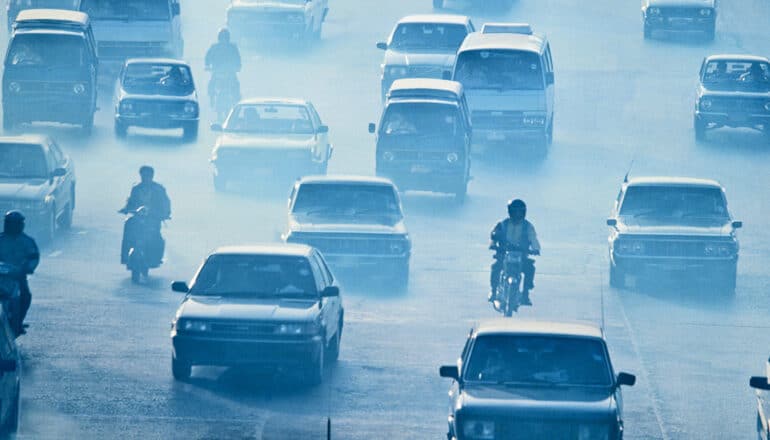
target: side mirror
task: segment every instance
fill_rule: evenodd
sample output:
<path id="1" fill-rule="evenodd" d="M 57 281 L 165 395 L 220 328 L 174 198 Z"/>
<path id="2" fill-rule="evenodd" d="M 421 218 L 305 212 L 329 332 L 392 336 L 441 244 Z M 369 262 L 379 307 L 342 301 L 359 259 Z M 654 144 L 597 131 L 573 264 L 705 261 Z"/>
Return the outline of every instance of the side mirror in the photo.
<path id="1" fill-rule="evenodd" d="M 66 175 L 67 173 L 66 169 L 64 168 L 56 168 L 52 171 L 51 176 L 54 177 L 62 177 Z"/>
<path id="2" fill-rule="evenodd" d="M 174 3 L 173 5 L 172 3 L 172 15 L 180 15 L 180 6 L 178 3 Z"/>
<path id="3" fill-rule="evenodd" d="M 368 126 L 368 132 L 371 133 L 375 133 L 376 127 L 377 126 L 373 123 L 369 123 Z"/>
<path id="4" fill-rule="evenodd" d="M 186 282 L 180 281 L 176 281 L 172 283 L 171 288 L 173 292 L 187 293 L 189 292 L 189 288 Z"/>
<path id="5" fill-rule="evenodd" d="M 762 377 L 754 376 L 750 378 L 749 386 L 753 388 L 763 390 L 770 390 L 770 385 L 768 382 L 767 377 Z"/>
<path id="6" fill-rule="evenodd" d="M 17 363 L 15 360 L 9 359 L 2 359 L 4 360 L 0 360 L 0 372 L 4 373 L 7 372 L 12 372 L 16 371 L 17 367 Z"/>
<path id="7" fill-rule="evenodd" d="M 617 220 L 613 218 L 611 218 L 606 220 L 606 224 L 609 226 L 614 227 L 617 225 Z"/>
<path id="8" fill-rule="evenodd" d="M 448 71 L 446 70 L 442 72 L 442 79 L 447 80 L 451 80 L 452 75 L 451 71 Z"/>
<path id="9" fill-rule="evenodd" d="M 338 297 L 340 293 L 339 288 L 340 287 L 334 286 L 329 286 L 325 288 L 324 288 L 320 295 L 323 297 Z"/>
<path id="10" fill-rule="evenodd" d="M 439 373 L 440 377 L 449 378 L 456 380 L 459 380 L 459 371 L 457 366 L 440 366 Z"/>
<path id="11" fill-rule="evenodd" d="M 742 228 L 743 224 L 743 222 L 741 221 L 734 221 L 732 222 L 732 226 L 735 230 L 736 229 Z"/>
<path id="12" fill-rule="evenodd" d="M 626 386 L 634 386 L 636 381 L 636 377 L 635 375 L 623 372 L 620 372 L 617 377 L 616 382 L 617 386 L 625 385 Z"/>
<path id="13" fill-rule="evenodd" d="M 329 131 L 329 127 L 325 125 L 322 125 L 317 128 L 317 133 L 321 134 L 328 133 Z"/>
<path id="14" fill-rule="evenodd" d="M 552 72 L 547 72 L 545 76 L 546 83 L 547 85 L 551 85 L 554 84 L 554 73 Z"/>
<path id="15" fill-rule="evenodd" d="M 219 123 L 212 123 L 210 126 L 211 131 L 215 132 L 219 132 L 223 131 L 223 128 L 221 124 Z"/>
<path id="16" fill-rule="evenodd" d="M 381 50 L 387 50 L 387 44 L 384 42 L 377 42 L 376 45 L 377 48 Z"/>

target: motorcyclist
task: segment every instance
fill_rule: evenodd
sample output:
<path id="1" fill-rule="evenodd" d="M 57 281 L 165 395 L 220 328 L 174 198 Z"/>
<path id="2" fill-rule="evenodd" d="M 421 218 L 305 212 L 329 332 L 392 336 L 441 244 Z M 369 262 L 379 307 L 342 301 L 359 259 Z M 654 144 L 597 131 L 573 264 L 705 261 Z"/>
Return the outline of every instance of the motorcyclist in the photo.
<path id="1" fill-rule="evenodd" d="M 170 201 L 165 189 L 162 185 L 154 181 L 154 170 L 151 166 L 143 165 L 139 171 L 141 182 L 133 186 L 125 206 L 117 212 L 125 214 L 136 213 L 142 208 L 140 213 L 143 218 L 141 224 L 150 236 L 161 237 L 160 230 L 162 221 L 169 219 L 171 214 L 170 207 Z M 127 222 L 124 232 L 121 254 L 121 263 L 126 265 L 128 258 L 128 252 L 136 240 L 136 234 L 131 234 L 130 222 Z M 160 255 L 162 259 L 162 250 Z"/>
<path id="2" fill-rule="evenodd" d="M 240 87 L 237 74 L 241 69 L 241 59 L 238 47 L 234 44 L 230 42 L 230 31 L 226 28 L 221 28 L 218 34 L 218 42 L 212 45 L 208 50 L 205 56 L 205 68 L 213 73 L 208 88 L 208 93 L 212 108 L 215 104 L 215 100 L 216 90 L 220 83 L 233 87 L 237 102 L 240 98 Z"/>
<path id="3" fill-rule="evenodd" d="M 25 333 L 23 323 L 24 319 L 31 304 L 31 294 L 26 276 L 32 274 L 38 265 L 40 257 L 38 248 L 34 239 L 24 233 L 25 219 L 24 215 L 18 211 L 9 211 L 4 218 L 4 229 L 0 236 L 0 261 L 18 269 L 18 278 L 20 293 L 20 314 L 18 322 L 19 328 L 13 329 L 19 334 Z"/>
<path id="4" fill-rule="evenodd" d="M 509 217 L 497 223 L 491 233 L 491 240 L 490 249 L 495 250 L 494 261 L 491 267 L 490 281 L 491 291 L 489 298 L 490 302 L 496 300 L 496 292 L 500 274 L 503 267 L 503 257 L 507 248 L 513 247 L 531 255 L 539 255 L 541 250 L 534 226 L 526 218 L 526 204 L 520 198 L 508 202 L 508 211 Z M 528 294 L 534 287 L 534 279 L 535 271 L 534 260 L 525 257 L 522 267 L 524 278 L 523 292 L 521 305 L 532 305 Z"/>

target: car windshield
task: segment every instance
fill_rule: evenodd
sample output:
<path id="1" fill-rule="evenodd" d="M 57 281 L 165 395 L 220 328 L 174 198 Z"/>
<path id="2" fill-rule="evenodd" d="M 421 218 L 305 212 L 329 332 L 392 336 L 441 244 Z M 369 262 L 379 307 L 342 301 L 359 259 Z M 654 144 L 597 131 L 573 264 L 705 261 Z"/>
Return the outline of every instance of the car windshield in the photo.
<path id="1" fill-rule="evenodd" d="M 467 89 L 527 90 L 542 90 L 544 86 L 543 72 L 539 57 L 536 53 L 511 50 L 479 50 L 464 52 L 458 57 L 455 74 L 455 80 L 461 82 Z"/>
<path id="2" fill-rule="evenodd" d="M 0 178 L 48 178 L 46 156 L 41 147 L 37 145 L 5 143 L 0 145 Z"/>
<path id="3" fill-rule="evenodd" d="M 308 261 L 305 257 L 257 255 L 212 255 L 206 261 L 198 273 L 191 289 L 191 294 L 202 295 L 260 298 L 296 298 L 317 299 L 318 294 L 314 277 Z"/>
<path id="4" fill-rule="evenodd" d="M 391 137 L 401 136 L 452 137 L 457 135 L 462 126 L 460 119 L 461 115 L 457 106 L 445 104 L 427 103 L 396 103 L 387 106 L 381 125 L 381 135 Z"/>
<path id="5" fill-rule="evenodd" d="M 317 217 L 337 217 L 341 216 L 350 217 L 363 216 L 388 217 L 392 219 L 400 219 L 402 216 L 398 200 L 392 187 L 383 185 L 329 184 L 308 184 L 300 185 L 293 208 L 293 214 Z"/>
<path id="6" fill-rule="evenodd" d="M 305 106 L 278 104 L 240 104 L 235 107 L 230 114 L 224 126 L 225 131 L 248 133 L 281 134 L 314 134 L 314 127 L 308 110 Z"/>
<path id="7" fill-rule="evenodd" d="M 82 0 L 80 10 L 88 14 L 91 19 L 98 20 L 122 20 L 126 21 L 135 20 L 170 20 L 170 10 L 168 0 Z"/>
<path id="8" fill-rule="evenodd" d="M 187 66 L 174 64 L 138 63 L 132 63 L 126 66 L 122 79 L 122 86 L 126 92 L 136 94 L 155 94 L 162 95 L 183 96 L 191 94 L 194 90 L 194 86 L 190 70 Z"/>
<path id="9" fill-rule="evenodd" d="M 765 62 L 761 62 L 726 60 L 720 60 L 707 63 L 703 71 L 701 79 L 703 85 L 712 90 L 725 91 L 766 92 L 770 92 L 770 65 Z"/>
<path id="10" fill-rule="evenodd" d="M 619 214 L 623 216 L 661 218 L 680 218 L 691 217 L 727 219 L 728 215 L 726 203 L 721 188 L 709 187 L 663 186 L 631 186 L 626 189 Z"/>
<path id="11" fill-rule="evenodd" d="M 17 34 L 12 38 L 5 65 L 39 67 L 64 67 L 83 66 L 85 62 L 85 43 L 83 38 L 73 35 L 43 34 Z"/>
<path id="12" fill-rule="evenodd" d="M 500 384 L 541 385 L 548 386 L 599 386 L 604 387 L 612 385 L 611 371 L 604 343 L 597 339 L 569 337 L 521 335 L 486 335 L 477 337 L 468 360 L 464 378 L 467 382 L 488 382 Z"/>
<path id="13" fill-rule="evenodd" d="M 402 50 L 425 51 L 449 51 L 454 52 L 459 48 L 467 34 L 467 28 L 463 25 L 459 25 L 435 23 L 404 23 L 398 25 L 394 32 L 389 46 L 394 49 Z"/>

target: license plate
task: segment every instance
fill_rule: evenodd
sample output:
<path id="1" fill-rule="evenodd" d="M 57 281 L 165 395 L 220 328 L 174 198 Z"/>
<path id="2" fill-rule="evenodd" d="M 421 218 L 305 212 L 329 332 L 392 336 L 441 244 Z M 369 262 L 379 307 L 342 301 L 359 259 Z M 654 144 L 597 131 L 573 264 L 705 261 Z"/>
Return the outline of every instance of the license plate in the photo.
<path id="1" fill-rule="evenodd" d="M 487 134 L 487 140 L 494 141 L 501 141 L 505 139 L 505 138 L 504 134 L 496 132 L 492 132 Z"/>
<path id="2" fill-rule="evenodd" d="M 411 173 L 417 173 L 422 174 L 431 172 L 431 168 L 421 165 L 413 165 L 411 168 Z"/>

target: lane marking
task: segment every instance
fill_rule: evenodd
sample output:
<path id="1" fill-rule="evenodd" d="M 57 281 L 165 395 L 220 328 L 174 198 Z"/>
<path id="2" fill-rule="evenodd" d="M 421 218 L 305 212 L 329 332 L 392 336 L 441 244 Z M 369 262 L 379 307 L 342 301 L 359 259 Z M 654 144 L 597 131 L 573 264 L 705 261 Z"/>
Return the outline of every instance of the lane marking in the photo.
<path id="1" fill-rule="evenodd" d="M 47 256 L 50 258 L 55 258 L 61 255 L 62 255 L 63 252 L 61 250 L 57 250 L 52 252 Z"/>

